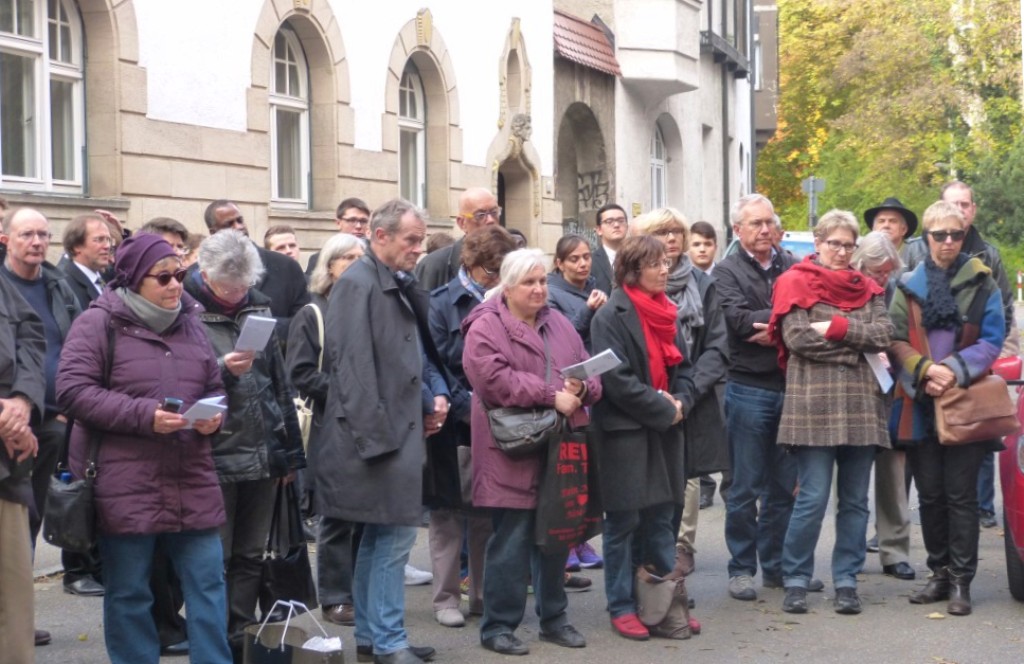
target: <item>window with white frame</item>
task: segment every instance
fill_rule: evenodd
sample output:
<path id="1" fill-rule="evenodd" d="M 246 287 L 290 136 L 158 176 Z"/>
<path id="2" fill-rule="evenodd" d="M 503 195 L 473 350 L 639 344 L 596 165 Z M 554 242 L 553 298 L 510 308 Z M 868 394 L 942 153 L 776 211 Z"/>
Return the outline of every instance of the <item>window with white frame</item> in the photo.
<path id="1" fill-rule="evenodd" d="M 84 116 L 82 25 L 77 8 L 71 0 L 0 0 L 0 186 L 18 189 L 81 192 L 83 180 Z"/>
<path id="2" fill-rule="evenodd" d="M 422 82 L 417 69 L 411 61 L 405 66 L 399 89 L 399 190 L 402 197 L 421 207 L 426 207 L 426 118 L 425 97 Z"/>
<path id="3" fill-rule="evenodd" d="M 308 188 L 310 169 L 309 109 L 310 105 L 307 63 L 297 34 L 285 23 L 275 35 L 272 64 L 272 81 L 269 99 L 271 114 L 271 164 L 272 198 L 275 203 L 300 207 L 309 207 Z"/>
<path id="4" fill-rule="evenodd" d="M 655 124 L 650 150 L 651 210 L 667 206 L 667 157 L 665 143 L 661 127 Z"/>

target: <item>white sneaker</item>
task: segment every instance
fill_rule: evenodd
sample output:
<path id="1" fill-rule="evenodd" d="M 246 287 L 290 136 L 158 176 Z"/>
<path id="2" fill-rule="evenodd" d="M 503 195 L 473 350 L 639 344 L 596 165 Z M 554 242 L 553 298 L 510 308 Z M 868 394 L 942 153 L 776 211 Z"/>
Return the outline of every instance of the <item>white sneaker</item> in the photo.
<path id="1" fill-rule="evenodd" d="M 435 611 L 435 617 L 437 622 L 443 626 L 450 627 L 461 627 L 465 625 L 465 618 L 459 609 L 455 608 L 446 608 Z"/>
<path id="2" fill-rule="evenodd" d="M 432 582 L 433 578 L 433 574 L 430 572 L 418 569 L 406 563 L 405 568 L 405 577 L 404 584 L 408 586 L 424 585 Z"/>

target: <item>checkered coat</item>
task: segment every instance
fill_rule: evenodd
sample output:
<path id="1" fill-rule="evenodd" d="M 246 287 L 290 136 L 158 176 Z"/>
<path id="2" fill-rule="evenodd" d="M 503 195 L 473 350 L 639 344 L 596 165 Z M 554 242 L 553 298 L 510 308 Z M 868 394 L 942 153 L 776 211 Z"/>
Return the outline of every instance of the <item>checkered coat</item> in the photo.
<path id="1" fill-rule="evenodd" d="M 786 389 L 782 416 L 777 440 L 779 444 L 810 446 L 865 445 L 890 446 L 887 424 L 888 416 L 885 398 L 863 353 L 878 353 L 888 348 L 893 332 L 883 294 L 878 294 L 861 308 L 849 311 L 819 302 L 808 309 L 795 308 L 782 319 L 782 337 L 790 353 L 786 378 Z M 834 322 L 825 337 L 812 329 L 810 323 L 844 317 L 848 322 L 845 333 L 841 332 L 844 324 Z"/>

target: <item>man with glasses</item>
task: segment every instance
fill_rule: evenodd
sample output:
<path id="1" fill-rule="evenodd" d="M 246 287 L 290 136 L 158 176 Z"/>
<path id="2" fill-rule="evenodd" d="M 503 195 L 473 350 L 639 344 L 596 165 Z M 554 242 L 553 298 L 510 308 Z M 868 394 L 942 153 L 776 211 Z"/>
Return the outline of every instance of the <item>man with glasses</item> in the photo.
<path id="1" fill-rule="evenodd" d="M 593 251 L 591 272 L 595 279 L 596 287 L 607 295 L 611 293 L 613 285 L 613 267 L 616 254 L 619 248 L 626 237 L 628 228 L 628 218 L 624 208 L 614 203 L 609 203 L 599 208 L 596 217 L 596 233 L 600 239 L 600 245 Z"/>
<path id="2" fill-rule="evenodd" d="M 29 512 L 29 529 L 33 548 L 41 526 L 50 478 L 54 473 L 65 437 L 66 420 L 57 407 L 55 393 L 56 372 L 64 341 L 74 319 L 81 311 L 77 298 L 58 269 L 45 260 L 51 237 L 48 219 L 35 209 L 21 208 L 8 211 L 4 224 L 7 252 L 0 273 L 21 295 L 41 319 L 46 343 L 43 370 L 45 388 L 43 417 L 30 426 L 38 442 L 38 453 L 33 463 L 31 484 L 35 509 Z M 91 575 L 85 574 L 77 578 L 73 573 L 64 589 L 74 594 L 101 596 L 105 590 Z M 37 643 L 48 642 L 50 637 L 41 631 L 37 633 Z"/>
<path id="3" fill-rule="evenodd" d="M 736 201 L 730 219 L 741 249 L 716 264 L 715 277 L 728 332 L 731 359 L 725 394 L 726 426 L 731 455 L 732 483 L 728 493 L 725 534 L 730 555 L 728 593 L 735 599 L 749 601 L 758 598 L 753 579 L 760 561 L 763 587 L 782 588 L 782 546 L 793 508 L 796 473 L 795 460 L 776 444 L 785 388 L 785 375 L 778 365 L 777 351 L 768 334 L 774 282 L 797 261 L 788 253 L 773 247 L 775 231 L 774 209 L 770 200 L 759 194 L 749 194 Z M 823 583 L 813 578 L 808 589 L 821 591 Z"/>
<path id="4" fill-rule="evenodd" d="M 64 271 L 68 284 L 74 292 L 83 311 L 101 294 L 105 280 L 105 276 L 113 261 L 113 240 L 109 224 L 99 213 L 88 213 L 74 217 L 65 228 L 62 240 L 66 256 L 58 266 Z"/>
<path id="5" fill-rule="evenodd" d="M 298 262 L 284 255 L 263 248 L 255 244 L 265 270 L 263 275 L 255 287 L 271 300 L 270 309 L 277 321 L 276 330 L 282 345 L 287 337 L 291 319 L 310 299 L 305 277 Z M 238 230 L 248 236 L 248 231 L 243 217 L 238 207 L 231 201 L 220 199 L 209 204 L 204 213 L 204 219 L 211 236 L 221 230 L 232 229 Z M 194 265 L 189 271 L 199 269 Z"/>
<path id="6" fill-rule="evenodd" d="M 365 250 L 367 245 L 369 232 L 370 212 L 368 205 L 361 198 L 351 197 L 342 201 L 336 209 L 336 224 L 339 232 L 352 234 L 363 241 Z M 308 278 L 316 267 L 320 252 L 316 251 L 309 259 L 305 273 Z"/>
<path id="7" fill-rule="evenodd" d="M 489 190 L 482 188 L 467 189 L 460 197 L 459 212 L 456 223 L 465 235 L 483 226 L 500 224 L 501 211 L 496 198 Z M 414 271 L 421 288 L 430 291 L 446 284 L 456 276 L 461 265 L 461 254 L 463 239 L 459 238 L 454 244 L 431 253 L 417 265 Z"/>
<path id="8" fill-rule="evenodd" d="M 960 181 L 952 181 L 943 186 L 940 199 L 959 207 L 965 218 L 967 232 L 962 247 L 962 252 L 978 258 L 992 270 L 992 276 L 1002 293 L 1007 334 L 1000 357 L 1011 357 L 1019 354 L 1020 346 L 1019 332 L 1015 323 L 1013 297 L 1005 266 L 998 249 L 985 241 L 973 224 L 978 207 L 973 199 L 973 190 L 966 184 Z M 978 505 L 981 527 L 992 528 L 998 525 L 994 505 L 994 452 L 987 452 L 979 472 L 978 491 Z M 908 272 L 928 255 L 928 245 L 923 237 L 908 246 L 907 268 Z"/>

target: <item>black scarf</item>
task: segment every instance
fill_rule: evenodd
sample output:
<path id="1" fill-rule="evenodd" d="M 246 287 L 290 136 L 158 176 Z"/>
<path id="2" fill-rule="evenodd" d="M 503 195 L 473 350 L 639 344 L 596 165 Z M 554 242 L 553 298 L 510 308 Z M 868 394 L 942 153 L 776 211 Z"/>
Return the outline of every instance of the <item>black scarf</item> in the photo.
<path id="1" fill-rule="evenodd" d="M 927 294 L 927 298 L 922 304 L 922 322 L 925 330 L 936 330 L 941 329 L 959 331 L 962 324 L 960 313 L 951 288 L 951 282 L 959 270 L 970 257 L 966 254 L 961 253 L 956 258 L 950 268 L 944 269 L 937 265 L 930 256 L 926 256 L 925 263 Z"/>

